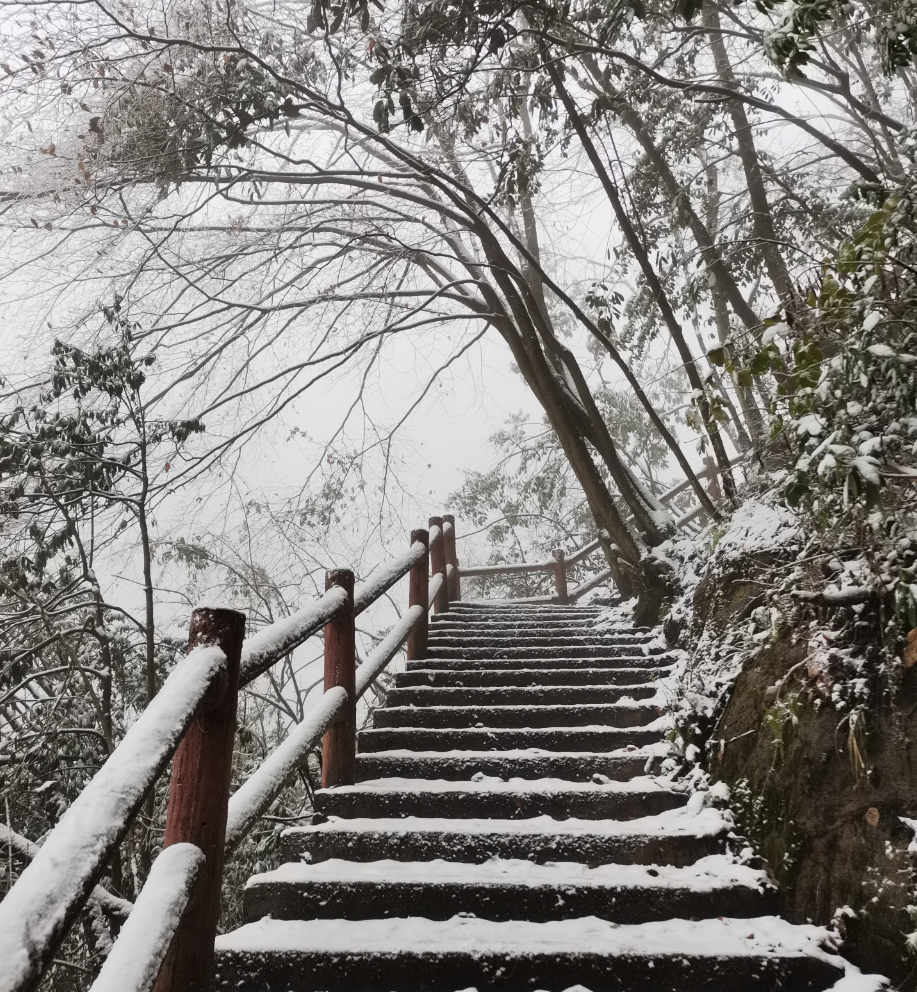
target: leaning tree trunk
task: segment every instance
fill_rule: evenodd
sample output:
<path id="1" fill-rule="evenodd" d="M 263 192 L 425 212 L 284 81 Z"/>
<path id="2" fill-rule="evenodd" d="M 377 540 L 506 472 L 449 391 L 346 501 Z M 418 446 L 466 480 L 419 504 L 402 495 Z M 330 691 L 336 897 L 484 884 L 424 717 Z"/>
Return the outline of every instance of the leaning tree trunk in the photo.
<path id="1" fill-rule="evenodd" d="M 687 344 L 683 331 L 642 241 L 636 231 L 621 201 L 617 187 L 602 161 L 572 97 L 565 87 L 556 63 L 550 58 L 550 54 L 545 49 L 542 53 L 542 62 L 567 113 L 568 118 L 605 192 L 623 234 L 638 263 L 681 359 L 696 400 L 699 413 L 721 472 L 725 494 L 730 501 L 735 501 L 736 488 L 729 466 L 729 460 L 718 426 L 714 420 L 708 399 L 692 353 Z"/>
<path id="2" fill-rule="evenodd" d="M 751 203 L 753 229 L 771 282 L 785 306 L 791 311 L 797 309 L 797 293 L 779 246 L 779 242 L 750 123 L 743 104 L 739 99 L 728 101 L 729 112 L 733 122 L 734 135 Z M 725 86 L 734 90 L 739 88 L 724 42 L 718 11 L 710 2 L 702 5 L 703 24 L 708 37 L 717 73 Z"/>

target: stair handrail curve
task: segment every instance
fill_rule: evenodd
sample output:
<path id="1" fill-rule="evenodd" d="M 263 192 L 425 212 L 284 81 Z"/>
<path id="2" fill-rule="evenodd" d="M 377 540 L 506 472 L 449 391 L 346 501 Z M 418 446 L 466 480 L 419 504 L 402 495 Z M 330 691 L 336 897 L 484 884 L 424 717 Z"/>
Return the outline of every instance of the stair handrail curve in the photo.
<path id="1" fill-rule="evenodd" d="M 464 567 L 455 566 L 459 577 L 467 578 L 540 573 L 553 573 L 555 581 L 555 593 L 529 597 L 516 597 L 511 600 L 516 603 L 571 605 L 588 592 L 612 578 L 612 569 L 606 568 L 575 588 L 569 589 L 567 583 L 567 573 L 570 567 L 589 557 L 601 548 L 602 540 L 609 541 L 608 533 L 602 530 L 601 535 L 568 556 L 562 547 L 553 550 L 553 560 L 537 562 L 526 562 Z"/>
<path id="2" fill-rule="evenodd" d="M 0 992 L 30 992 L 35 989 L 161 773 L 173 761 L 164 846 L 133 908 L 139 920 L 123 929 L 91 990 L 120 989 L 124 992 L 177 992 L 203 986 L 209 978 L 218 917 L 221 864 L 280 793 L 292 773 L 320 740 L 333 754 L 345 749 L 355 755 L 355 725 L 342 735 L 339 724 L 407 642 L 409 658 L 425 656 L 428 611 L 447 612 L 449 585 L 459 588 L 452 516 L 430 518 L 429 530 L 412 530 L 409 550 L 384 565 L 354 588 L 352 571 L 327 572 L 325 595 L 243 640 L 245 615 L 222 607 L 200 606 L 192 614 L 189 650 L 107 760 L 53 828 L 0 904 Z M 325 630 L 325 684 L 322 699 L 230 797 L 231 743 L 223 793 L 209 797 L 211 809 L 197 809 L 191 774 L 176 783 L 176 767 L 189 747 L 190 731 L 231 696 L 229 730 L 235 733 L 235 700 L 239 691 L 319 631 Z M 410 573 L 409 608 L 357 670 L 353 641 L 354 619 Z M 226 825 L 211 856 L 218 870 L 208 887 L 207 843 L 197 843 L 195 816 Z M 330 630 L 339 623 L 351 626 L 350 657 L 329 659 Z M 218 909 L 203 934 L 199 920 L 189 928 L 189 912 L 208 901 Z M 350 668 L 351 692 L 329 675 L 329 660 Z M 127 956 L 118 943 L 143 933 L 142 945 Z M 211 767 L 198 776 L 198 787 L 214 778 Z M 128 958 L 133 962 L 129 975 L 121 967 Z"/>

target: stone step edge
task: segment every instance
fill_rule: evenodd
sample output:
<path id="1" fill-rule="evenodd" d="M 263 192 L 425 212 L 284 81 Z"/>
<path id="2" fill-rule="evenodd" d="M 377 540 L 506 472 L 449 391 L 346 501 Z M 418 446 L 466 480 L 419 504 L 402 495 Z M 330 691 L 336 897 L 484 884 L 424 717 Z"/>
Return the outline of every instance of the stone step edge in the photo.
<path id="1" fill-rule="evenodd" d="M 322 823 L 288 828 L 283 833 L 285 838 L 323 833 L 373 834 L 452 834 L 469 836 L 482 835 L 569 837 L 584 836 L 614 838 L 635 837 L 643 839 L 712 838 L 724 837 L 732 825 L 719 811 L 709 807 L 696 812 L 681 807 L 661 814 L 627 820 L 587 820 L 572 818 L 558 821 L 546 815 L 520 820 L 488 818 L 400 817 L 367 817 L 345 818 L 331 815 Z"/>
<path id="2" fill-rule="evenodd" d="M 811 958 L 833 967 L 839 979 L 846 969 L 842 960 L 822 948 L 829 935 L 824 929 L 807 924 L 795 926 L 776 916 L 746 919 L 674 920 L 640 924 L 612 924 L 594 917 L 536 923 L 525 921 L 497 922 L 463 916 L 440 922 L 417 917 L 354 921 L 336 919 L 279 921 L 267 918 L 216 938 L 217 955 L 280 955 L 300 958 L 346 955 L 350 967 L 360 958 L 407 956 L 419 962 L 444 956 L 546 959 L 567 956 L 574 959 L 586 956 L 609 960 L 645 960 L 720 961 L 736 958 L 752 959 Z"/>
<path id="3" fill-rule="evenodd" d="M 572 861 L 540 865 L 521 859 L 494 858 L 481 864 L 470 864 L 439 859 L 428 861 L 396 861 L 391 859 L 363 862 L 333 859 L 318 863 L 288 862 L 276 869 L 251 876 L 246 883 L 245 890 L 270 885 L 302 886 L 318 883 L 371 883 L 381 885 L 413 884 L 443 886 L 483 886 L 525 888 L 553 888 L 570 885 L 586 889 L 616 890 L 673 889 L 702 893 L 731 888 L 740 888 L 757 891 L 775 890 L 765 871 L 738 863 L 727 854 L 702 857 L 692 865 L 681 867 L 661 865 L 608 865 L 593 867 Z"/>

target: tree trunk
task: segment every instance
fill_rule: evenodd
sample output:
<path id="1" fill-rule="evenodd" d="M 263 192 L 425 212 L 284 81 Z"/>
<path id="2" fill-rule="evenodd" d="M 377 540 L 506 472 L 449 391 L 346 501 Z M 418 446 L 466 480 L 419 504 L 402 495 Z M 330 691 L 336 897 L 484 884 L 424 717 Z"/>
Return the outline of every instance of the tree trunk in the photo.
<path id="1" fill-rule="evenodd" d="M 566 110 L 569 119 L 605 191 L 622 232 L 639 265 L 683 363 L 713 450 L 721 469 L 725 493 L 731 501 L 735 501 L 736 489 L 729 467 L 729 460 L 718 428 L 713 419 L 702 381 L 682 329 L 644 246 L 621 202 L 617 187 L 607 171 L 588 132 L 572 98 L 566 89 L 557 67 L 547 52 L 542 51 L 542 61 Z"/>
<path id="2" fill-rule="evenodd" d="M 753 227 L 769 278 L 785 307 L 792 311 L 797 310 L 797 295 L 780 248 L 752 131 L 743 103 L 737 99 L 728 103 L 739 155 L 743 169 L 751 203 Z M 739 87 L 729 59 L 723 39 L 718 10 L 710 3 L 702 5 L 703 23 L 707 33 L 717 73 L 725 86 L 734 90 Z"/>

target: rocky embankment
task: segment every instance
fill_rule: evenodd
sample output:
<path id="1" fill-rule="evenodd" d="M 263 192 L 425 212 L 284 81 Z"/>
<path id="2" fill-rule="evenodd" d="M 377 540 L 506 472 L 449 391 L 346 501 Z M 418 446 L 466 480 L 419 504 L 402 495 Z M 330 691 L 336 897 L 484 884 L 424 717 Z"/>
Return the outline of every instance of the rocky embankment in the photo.
<path id="1" fill-rule="evenodd" d="M 711 528 L 693 544 L 672 551 L 687 582 L 665 625 L 667 635 L 687 652 L 680 699 L 675 706 L 680 754 L 700 762 L 713 780 L 727 784 L 740 829 L 764 857 L 780 889 L 784 915 L 794 922 L 835 923 L 845 936 L 845 954 L 864 971 L 885 973 L 902 989 L 917 989 L 917 841 L 917 643 L 895 611 L 894 595 L 886 591 L 888 577 L 914 566 L 914 544 L 899 538 L 887 557 L 863 554 L 861 549 L 826 551 L 824 535 L 809 536 L 793 513 L 765 501 L 746 503 L 725 527 Z"/>

